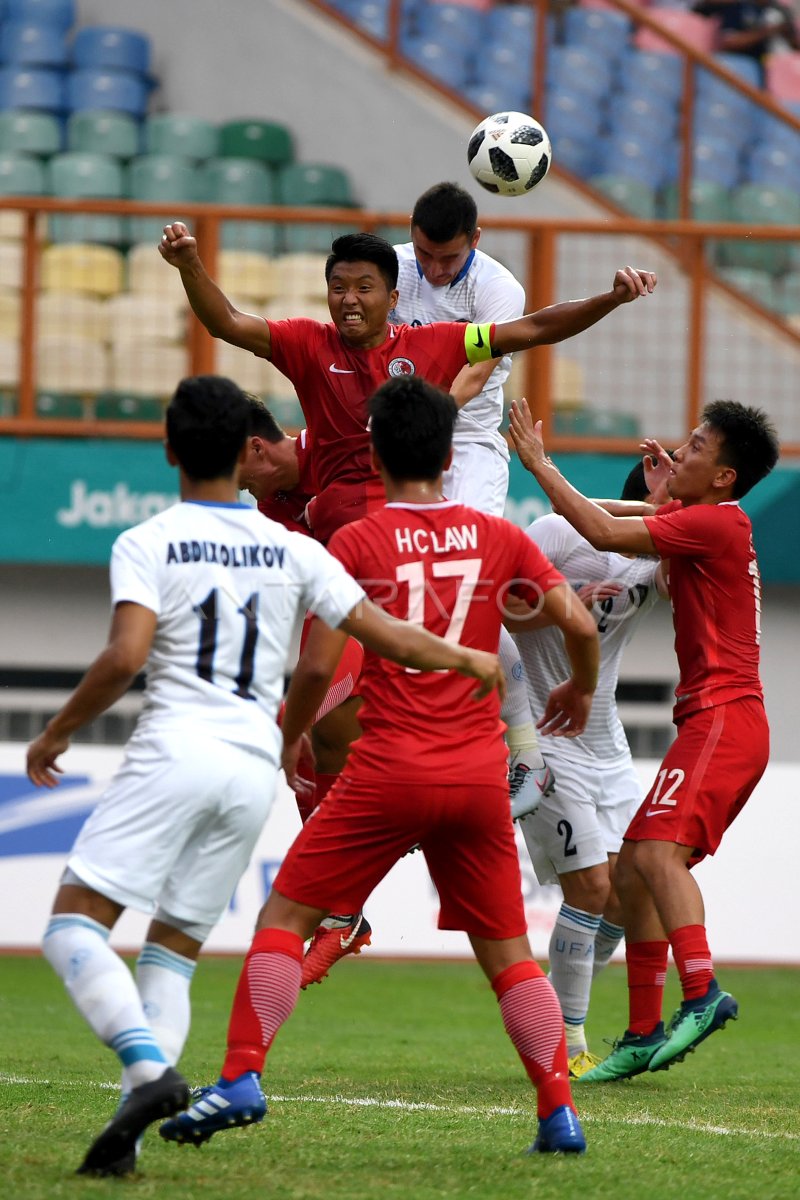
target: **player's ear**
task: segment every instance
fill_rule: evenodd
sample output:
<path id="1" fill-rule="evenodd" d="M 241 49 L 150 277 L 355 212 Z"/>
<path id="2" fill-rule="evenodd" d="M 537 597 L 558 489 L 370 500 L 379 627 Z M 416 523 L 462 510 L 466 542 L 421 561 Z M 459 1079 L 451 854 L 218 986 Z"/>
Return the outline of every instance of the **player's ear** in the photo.
<path id="1" fill-rule="evenodd" d="M 714 480 L 713 485 L 721 489 L 727 489 L 732 488 L 735 483 L 737 477 L 737 473 L 733 467 L 727 466 L 722 466 L 719 470 Z"/>
<path id="2" fill-rule="evenodd" d="M 481 229 L 478 225 L 476 228 L 471 241 L 470 246 L 472 250 L 476 249 L 480 240 L 481 234 Z"/>
<path id="3" fill-rule="evenodd" d="M 179 466 L 179 461 L 168 440 L 165 440 L 163 444 L 167 461 L 171 467 L 175 467 Z"/>
<path id="4" fill-rule="evenodd" d="M 453 455 L 453 451 L 452 446 L 448 451 L 442 467 L 442 472 L 449 470 L 452 464 Z"/>

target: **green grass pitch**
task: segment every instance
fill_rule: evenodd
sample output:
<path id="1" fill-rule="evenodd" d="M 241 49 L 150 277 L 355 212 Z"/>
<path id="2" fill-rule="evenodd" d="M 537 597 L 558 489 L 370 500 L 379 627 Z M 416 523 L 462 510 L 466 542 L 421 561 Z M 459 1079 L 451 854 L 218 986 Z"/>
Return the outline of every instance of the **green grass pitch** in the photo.
<path id="1" fill-rule="evenodd" d="M 554 1200 L 791 1200 L 800 1196 L 799 971 L 791 969 L 722 969 L 718 977 L 740 1002 L 740 1020 L 710 1038 L 679 1067 L 622 1084 L 577 1087 L 575 1094 L 590 1146 L 585 1158 L 523 1155 L 535 1131 L 535 1099 L 500 1022 L 495 999 L 475 965 L 463 963 L 390 963 L 368 958 L 343 961 L 323 984 L 302 994 L 294 1017 L 279 1034 L 263 1080 L 271 1109 L 264 1124 L 215 1136 L 201 1149 L 163 1144 L 152 1129 L 145 1142 L 137 1176 L 121 1180 L 90 1180 L 73 1174 L 87 1147 L 116 1105 L 116 1060 L 85 1028 L 49 967 L 38 958 L 0 957 L 0 1177 L 3 1196 L 25 1200 L 123 1196 L 146 1200 L 266 1200 L 433 1200 L 440 1197 Z M 194 1023 L 181 1067 L 193 1084 L 211 1082 L 218 1074 L 238 960 L 202 959 L 193 987 Z M 589 1029 L 593 1050 L 604 1051 L 603 1038 L 621 1034 L 626 1020 L 624 970 L 613 966 L 596 980 Z M 670 1004 L 678 999 L 671 979 Z"/>

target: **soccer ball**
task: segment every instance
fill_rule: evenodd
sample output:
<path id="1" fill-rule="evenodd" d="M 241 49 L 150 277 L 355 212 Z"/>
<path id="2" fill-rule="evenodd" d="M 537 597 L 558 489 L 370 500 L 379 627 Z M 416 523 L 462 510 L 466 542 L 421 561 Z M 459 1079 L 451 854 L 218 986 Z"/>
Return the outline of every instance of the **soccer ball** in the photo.
<path id="1" fill-rule="evenodd" d="M 552 157 L 551 143 L 545 129 L 530 116 L 516 112 L 503 112 L 487 117 L 475 128 L 468 142 L 467 159 L 472 175 L 488 191 L 507 196 L 523 195 L 540 183 L 549 170 Z"/>

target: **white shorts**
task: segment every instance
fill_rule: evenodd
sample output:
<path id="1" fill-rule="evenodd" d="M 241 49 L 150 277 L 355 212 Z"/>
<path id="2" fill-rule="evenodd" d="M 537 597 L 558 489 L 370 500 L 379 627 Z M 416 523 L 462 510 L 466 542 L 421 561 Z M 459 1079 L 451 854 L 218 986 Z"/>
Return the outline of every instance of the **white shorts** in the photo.
<path id="1" fill-rule="evenodd" d="M 443 493 L 445 498 L 466 504 L 490 515 L 503 517 L 509 484 L 509 465 L 500 452 L 492 447 L 476 442 L 454 442 L 452 466 L 443 476 Z"/>
<path id="2" fill-rule="evenodd" d="M 555 775 L 555 790 L 548 796 L 544 797 L 535 813 L 520 822 L 524 838 L 538 881 L 541 885 L 557 882 L 559 876 L 607 862 L 609 854 L 618 853 L 630 819 L 642 801 L 642 790 L 638 774 L 630 761 L 608 768 L 561 759 L 549 754 L 547 760 Z"/>
<path id="3" fill-rule="evenodd" d="M 133 735 L 122 764 L 80 831 L 66 866 L 86 885 L 124 907 L 175 918 L 182 930 L 202 942 L 224 911 L 247 864 L 270 809 L 275 793 L 277 767 L 264 757 L 230 743 L 171 732 L 167 735 Z"/>

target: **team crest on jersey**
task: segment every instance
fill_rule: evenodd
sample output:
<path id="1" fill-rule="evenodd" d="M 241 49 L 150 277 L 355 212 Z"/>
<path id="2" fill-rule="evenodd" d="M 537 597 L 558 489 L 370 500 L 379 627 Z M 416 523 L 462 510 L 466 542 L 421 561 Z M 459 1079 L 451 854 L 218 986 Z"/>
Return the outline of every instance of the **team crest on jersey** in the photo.
<path id="1" fill-rule="evenodd" d="M 415 365 L 410 359 L 403 357 L 391 359 L 388 365 L 388 374 L 392 377 L 402 377 L 414 375 L 416 370 Z"/>

